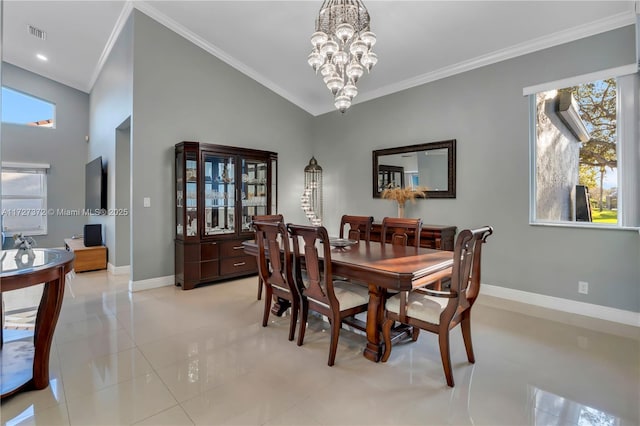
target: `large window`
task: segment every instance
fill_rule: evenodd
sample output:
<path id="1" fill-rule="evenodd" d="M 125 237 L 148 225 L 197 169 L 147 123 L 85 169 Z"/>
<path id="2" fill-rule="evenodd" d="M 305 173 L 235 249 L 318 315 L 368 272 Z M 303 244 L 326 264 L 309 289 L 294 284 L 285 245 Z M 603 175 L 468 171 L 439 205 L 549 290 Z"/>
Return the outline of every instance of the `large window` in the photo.
<path id="1" fill-rule="evenodd" d="M 530 95 L 531 115 L 531 222 L 537 224 L 558 224 L 582 226 L 621 227 L 634 227 L 639 225 L 640 209 L 638 174 L 639 165 L 638 154 L 638 76 L 634 74 L 622 76 L 616 74 L 620 69 L 605 72 L 525 89 L 525 93 Z"/>
<path id="2" fill-rule="evenodd" d="M 2 114 L 1 118 L 3 123 L 10 123 L 19 124 L 37 127 L 51 128 L 55 128 L 55 104 L 12 89 L 6 87 L 2 87 Z"/>
<path id="3" fill-rule="evenodd" d="M 5 235 L 20 233 L 27 235 L 43 235 L 47 233 L 47 177 L 46 172 L 49 166 L 40 164 L 16 164 L 3 162 L 2 167 L 2 225 Z"/>

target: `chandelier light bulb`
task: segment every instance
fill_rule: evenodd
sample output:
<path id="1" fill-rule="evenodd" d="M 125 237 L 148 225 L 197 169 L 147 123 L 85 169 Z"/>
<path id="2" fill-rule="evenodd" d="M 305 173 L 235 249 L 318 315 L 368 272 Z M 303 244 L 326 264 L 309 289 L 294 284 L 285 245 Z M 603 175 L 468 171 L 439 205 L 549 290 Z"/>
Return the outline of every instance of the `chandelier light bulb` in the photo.
<path id="1" fill-rule="evenodd" d="M 358 93 L 357 88 L 354 84 L 350 83 L 343 87 L 342 93 L 351 99 L 353 99 L 357 94 Z"/>
<path id="2" fill-rule="evenodd" d="M 364 67 L 355 61 L 350 63 L 347 67 L 346 72 L 347 75 L 354 83 L 357 82 L 360 77 L 364 74 Z"/>
<path id="3" fill-rule="evenodd" d="M 335 97 L 335 107 L 342 113 L 344 113 L 351 105 L 351 100 L 348 96 L 342 95 Z"/>
<path id="4" fill-rule="evenodd" d="M 344 43 L 348 41 L 348 40 L 352 38 L 355 32 L 354 28 L 351 24 L 347 23 L 342 23 L 336 27 L 335 32 L 336 37 L 342 41 Z"/>
<path id="5" fill-rule="evenodd" d="M 344 84 L 343 80 L 337 76 L 334 76 L 329 79 L 327 83 L 326 83 L 329 90 L 335 95 L 339 90 L 343 88 Z"/>
<path id="6" fill-rule="evenodd" d="M 372 46 L 374 46 L 377 40 L 376 36 L 373 32 L 369 31 L 365 32 L 360 34 L 360 40 L 361 40 L 366 44 L 368 49 L 371 49 Z"/>
<path id="7" fill-rule="evenodd" d="M 377 54 L 373 53 L 374 52 L 370 52 L 362 56 L 361 61 L 362 65 L 369 71 L 374 67 L 378 60 Z"/>
<path id="8" fill-rule="evenodd" d="M 317 48 L 328 41 L 329 38 L 327 34 L 321 31 L 317 31 L 312 34 L 311 38 L 311 42 L 313 46 Z"/>
<path id="9" fill-rule="evenodd" d="M 333 59 L 332 60 L 335 65 L 340 66 L 347 64 L 349 61 L 349 55 L 345 52 L 343 51 L 339 51 L 333 55 Z"/>
<path id="10" fill-rule="evenodd" d="M 355 40 L 350 46 L 350 50 L 351 54 L 355 55 L 359 61 L 363 54 L 365 54 L 368 50 L 366 43 L 365 43 L 361 40 Z"/>
<path id="11" fill-rule="evenodd" d="M 338 45 L 335 41 L 331 40 L 330 40 L 320 46 L 320 53 L 325 56 L 330 60 L 334 53 L 335 53 L 339 50 L 339 46 Z"/>
<path id="12" fill-rule="evenodd" d="M 336 69 L 335 65 L 332 64 L 327 62 L 320 68 L 320 72 L 323 77 L 326 77 L 336 73 Z"/>
<path id="13" fill-rule="evenodd" d="M 323 56 L 319 53 L 317 51 L 313 51 L 308 57 L 308 64 L 317 72 L 319 67 L 323 64 L 325 60 Z"/>

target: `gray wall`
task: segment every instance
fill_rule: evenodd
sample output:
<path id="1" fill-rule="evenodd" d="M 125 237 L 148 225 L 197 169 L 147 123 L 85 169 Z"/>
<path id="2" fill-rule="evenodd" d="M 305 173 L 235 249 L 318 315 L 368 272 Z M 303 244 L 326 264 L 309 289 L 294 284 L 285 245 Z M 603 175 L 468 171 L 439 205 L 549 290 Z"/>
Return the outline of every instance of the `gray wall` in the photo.
<path id="1" fill-rule="evenodd" d="M 113 266 L 123 266 L 130 265 L 130 256 L 131 234 L 130 224 L 131 218 L 131 214 L 123 214 L 125 211 L 130 212 L 130 202 L 131 194 L 130 190 L 131 182 L 130 178 L 131 174 L 131 131 L 130 118 L 116 130 L 116 154 L 115 167 L 116 171 L 115 180 L 116 187 L 115 192 L 115 205 L 118 213 L 115 217 L 115 250 L 113 262 Z"/>
<path id="2" fill-rule="evenodd" d="M 90 137 L 89 150 L 87 159 L 92 160 L 100 155 L 107 165 L 108 182 L 107 186 L 108 198 L 107 205 L 108 209 L 118 209 L 123 207 L 116 203 L 116 142 L 119 130 L 116 130 L 132 115 L 133 71 L 133 19 L 129 18 L 113 48 L 91 92 L 90 101 Z M 103 225 L 103 237 L 108 250 L 108 262 L 116 266 L 122 266 L 116 259 L 116 255 L 119 251 L 116 246 L 116 216 L 112 215 L 92 216 L 88 219 L 92 223 L 99 223 Z M 128 245 L 128 241 L 117 241 Z"/>
<path id="3" fill-rule="evenodd" d="M 396 214 L 395 203 L 371 197 L 371 150 L 440 140 L 457 139 L 457 199 L 421 199 L 414 205 L 408 204 L 406 215 L 422 218 L 425 223 L 454 224 L 460 229 L 488 224 L 496 228 L 484 251 L 482 281 L 488 284 L 640 312 L 640 263 L 638 259 L 640 239 L 636 231 L 529 226 L 529 101 L 521 94 L 524 87 L 635 62 L 635 37 L 633 25 L 620 29 L 495 64 L 351 107 L 345 115 L 335 112 L 318 117 L 313 121 L 314 155 L 324 169 L 325 225 L 337 231 L 341 214 L 373 214 L 377 220 Z M 589 295 L 577 294 L 578 280 L 589 281 Z"/>
<path id="4" fill-rule="evenodd" d="M 1 123 L 2 141 L 2 160 L 8 162 L 47 163 L 51 165 L 47 175 L 48 208 L 59 209 L 83 209 L 85 205 L 85 165 L 87 161 L 87 145 L 85 138 L 89 133 L 89 95 L 80 91 L 61 84 L 7 63 L 2 63 L 2 84 L 6 86 L 56 104 L 56 129 L 33 127 L 15 124 Z M 54 215 L 47 218 L 48 226 L 47 235 L 34 236 L 38 247 L 64 247 L 64 238 L 69 238 L 74 234 L 81 234 L 88 218 L 81 216 L 61 216 Z M 9 238 L 8 245 L 13 244 Z"/>
<path id="5" fill-rule="evenodd" d="M 279 154 L 278 173 L 278 209 L 288 221 L 301 222 L 305 218 L 298 204 L 304 181 L 303 170 L 311 156 L 311 116 L 279 96 L 140 12 L 134 11 L 134 64 L 132 134 L 132 223 L 133 241 L 132 264 L 134 281 L 174 275 L 174 146 L 179 141 L 197 141 L 275 151 Z M 143 208 L 143 197 L 151 198 L 151 208 Z"/>

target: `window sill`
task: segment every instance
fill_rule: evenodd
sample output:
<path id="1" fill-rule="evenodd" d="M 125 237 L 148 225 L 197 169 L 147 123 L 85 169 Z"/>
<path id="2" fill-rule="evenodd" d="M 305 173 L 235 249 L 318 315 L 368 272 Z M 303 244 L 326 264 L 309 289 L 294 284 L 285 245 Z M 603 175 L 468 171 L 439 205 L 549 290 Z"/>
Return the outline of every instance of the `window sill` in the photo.
<path id="1" fill-rule="evenodd" d="M 529 225 L 533 226 L 554 227 L 570 228 L 593 229 L 603 230 L 622 231 L 629 231 L 640 232 L 640 227 L 633 227 L 614 225 L 600 224 L 588 222 L 529 222 Z"/>

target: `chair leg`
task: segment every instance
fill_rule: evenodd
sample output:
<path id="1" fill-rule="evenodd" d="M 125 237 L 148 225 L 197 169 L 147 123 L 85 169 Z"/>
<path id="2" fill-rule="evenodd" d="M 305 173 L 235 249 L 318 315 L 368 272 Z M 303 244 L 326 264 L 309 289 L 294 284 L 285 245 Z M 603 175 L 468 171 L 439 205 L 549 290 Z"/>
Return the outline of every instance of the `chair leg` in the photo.
<path id="1" fill-rule="evenodd" d="M 305 299 L 303 299 L 300 304 L 300 308 L 301 314 L 299 330 L 298 335 L 297 345 L 302 346 L 306 329 L 306 326 L 308 318 L 308 301 Z"/>
<path id="2" fill-rule="evenodd" d="M 265 327 L 267 326 L 269 316 L 271 307 L 272 296 L 272 292 L 271 287 L 267 286 L 266 287 L 266 291 L 265 295 L 264 306 L 263 321 L 262 326 Z"/>
<path id="3" fill-rule="evenodd" d="M 413 326 L 412 329 L 412 335 L 411 337 L 413 342 L 417 341 L 420 333 L 420 328 Z"/>
<path id="4" fill-rule="evenodd" d="M 450 351 L 449 342 L 449 331 L 447 326 L 440 325 L 439 336 L 439 344 L 442 362 L 444 371 L 448 386 L 454 387 L 454 383 L 451 365 Z"/>
<path id="5" fill-rule="evenodd" d="M 382 326 L 383 339 L 385 347 L 384 352 L 381 359 L 381 362 L 386 362 L 390 356 L 391 350 L 391 330 L 394 324 L 394 321 L 390 319 L 386 319 Z"/>
<path id="6" fill-rule="evenodd" d="M 475 363 L 475 358 L 472 344 L 471 331 L 471 326 L 470 311 L 468 310 L 462 314 L 462 318 L 460 324 L 468 360 L 471 363 Z"/>
<path id="7" fill-rule="evenodd" d="M 299 301 L 294 298 L 292 301 L 291 312 L 289 335 L 288 339 L 289 341 L 293 341 L 295 336 L 295 329 L 297 324 L 297 320 L 299 309 Z"/>
<path id="8" fill-rule="evenodd" d="M 258 289 L 257 300 L 261 300 L 263 287 L 263 282 L 261 278 L 258 278 Z"/>
<path id="9" fill-rule="evenodd" d="M 336 356 L 340 330 L 342 324 L 339 315 L 335 315 L 331 323 L 331 336 L 330 349 L 328 363 L 329 366 L 333 366 L 335 362 L 335 358 Z"/>

